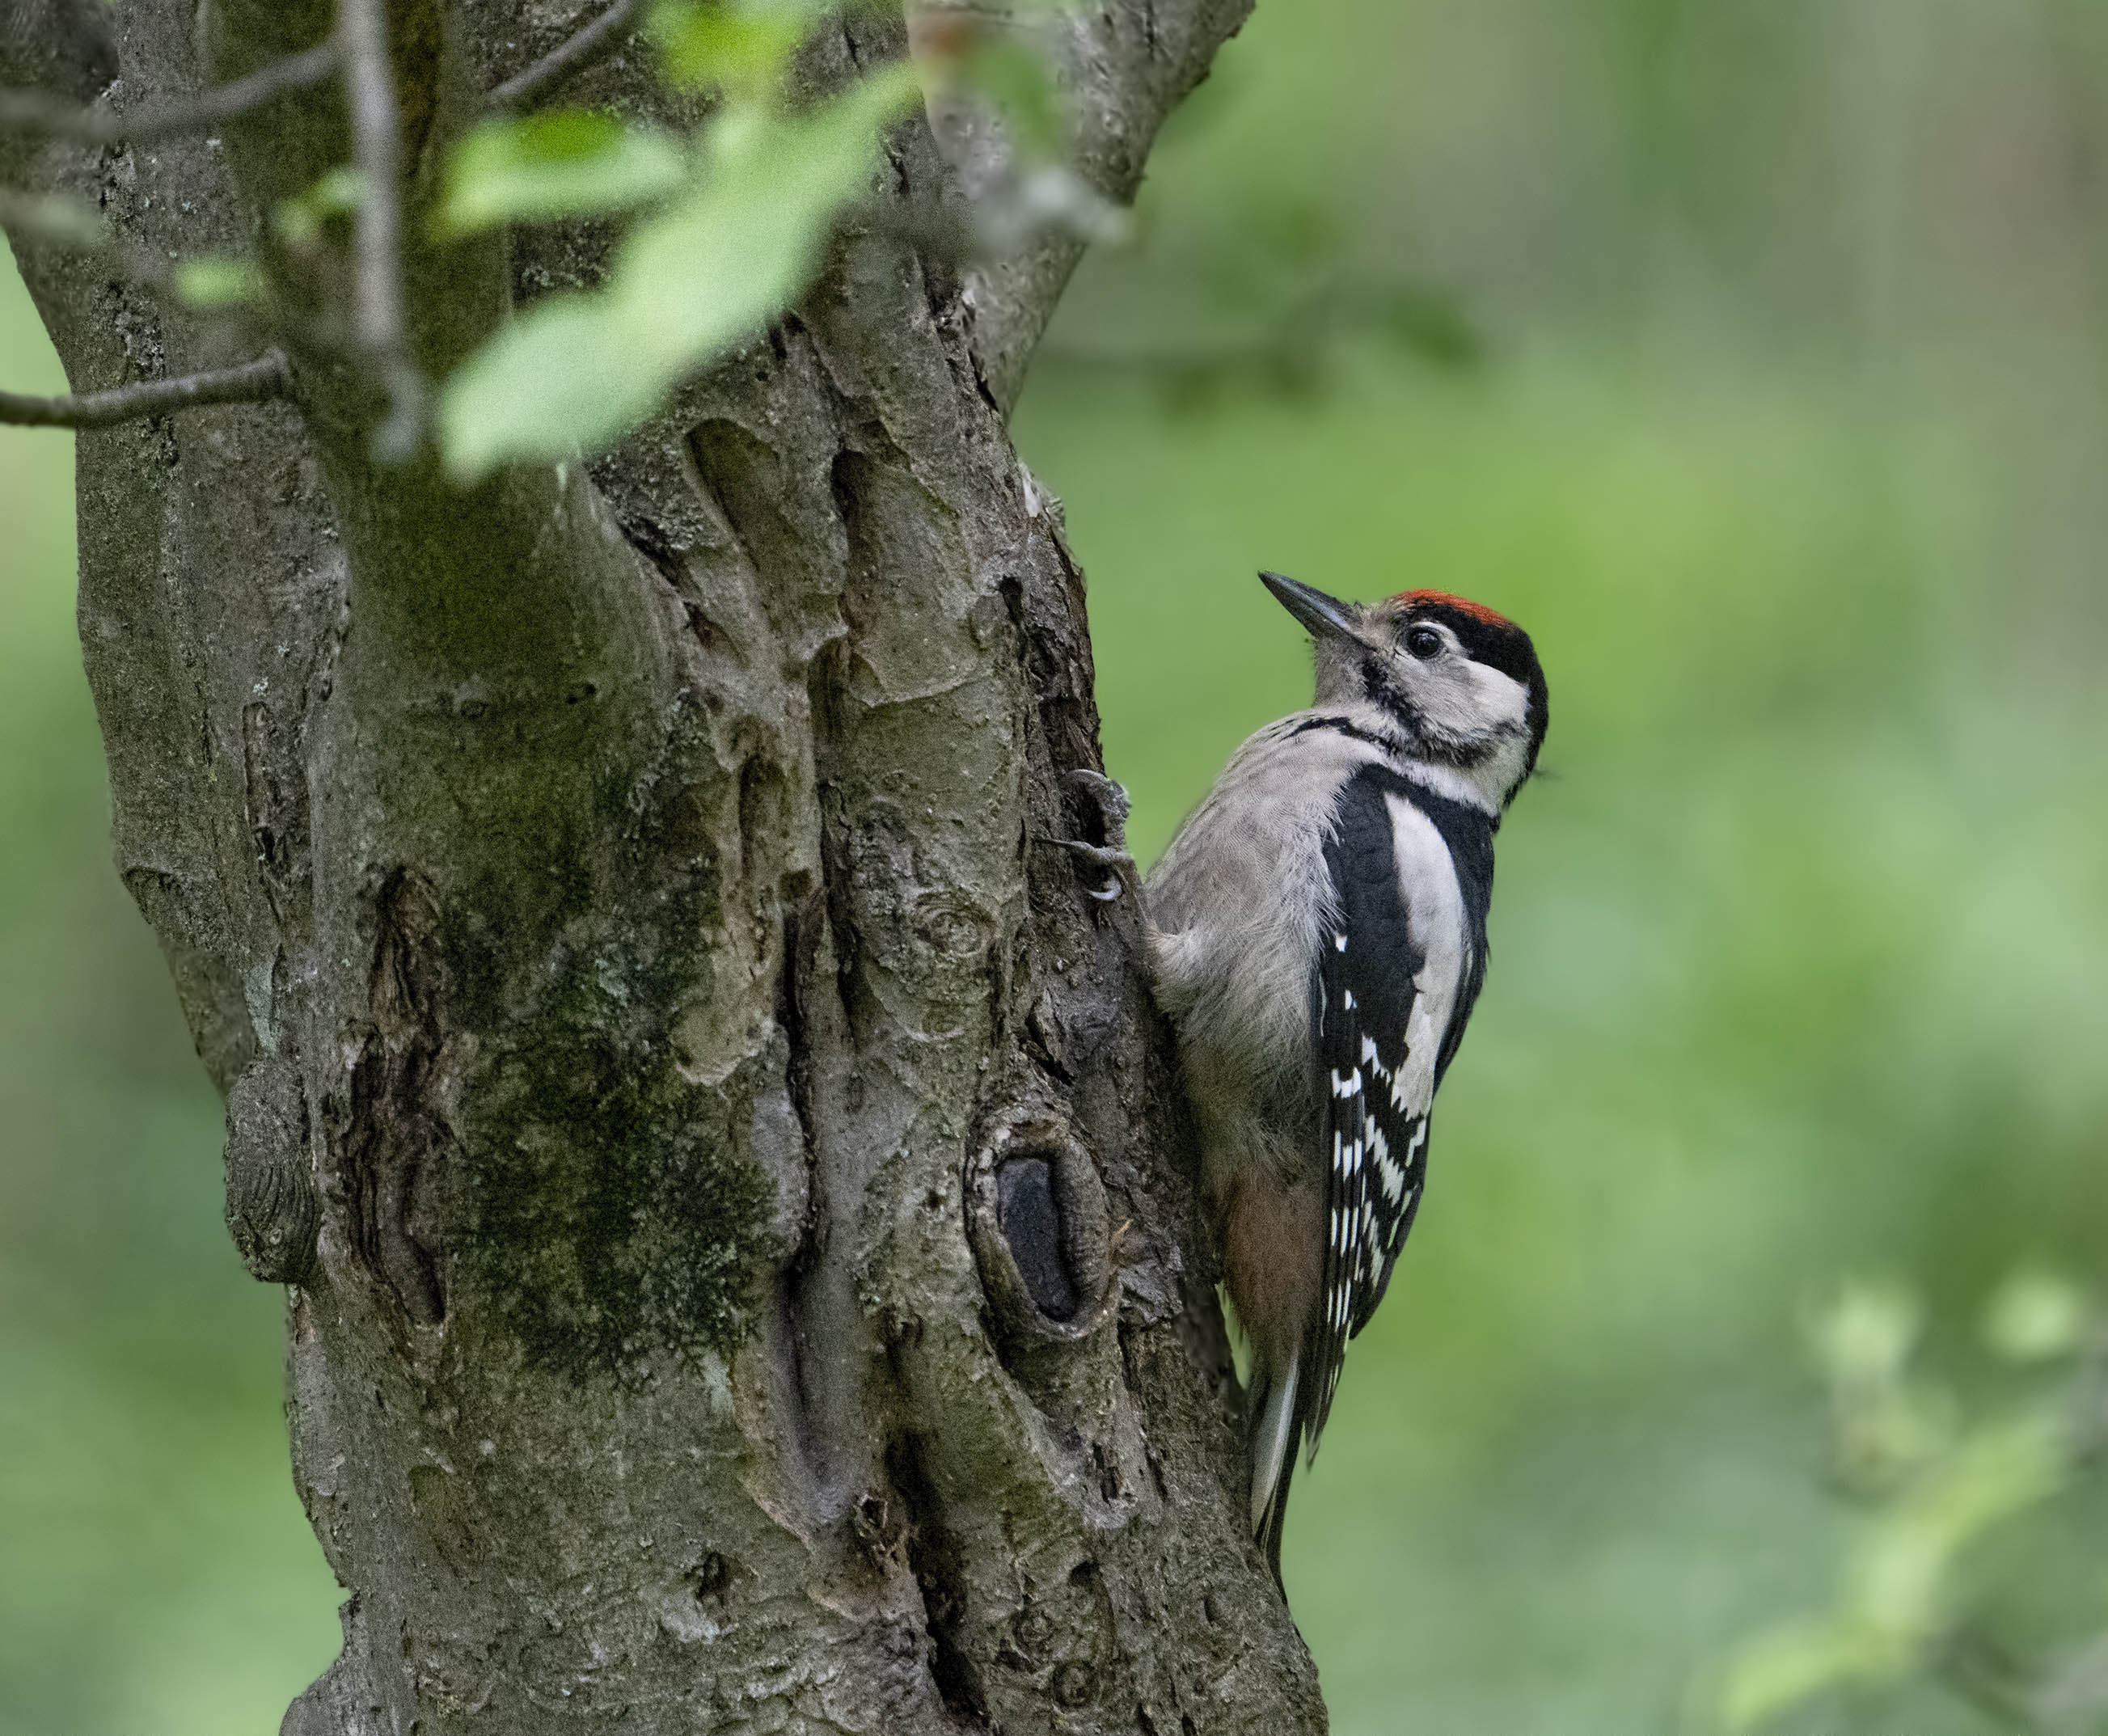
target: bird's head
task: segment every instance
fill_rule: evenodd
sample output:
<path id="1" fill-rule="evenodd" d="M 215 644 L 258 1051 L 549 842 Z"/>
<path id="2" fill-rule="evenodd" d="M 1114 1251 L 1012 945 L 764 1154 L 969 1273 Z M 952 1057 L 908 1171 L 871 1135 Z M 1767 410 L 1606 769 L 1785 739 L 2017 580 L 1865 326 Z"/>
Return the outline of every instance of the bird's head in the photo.
<path id="1" fill-rule="evenodd" d="M 1345 602 L 1277 573 L 1261 573 L 1268 588 L 1310 634 L 1314 643 L 1317 705 L 1375 708 L 1411 755 L 1462 773 L 1498 808 L 1504 808 L 1534 768 L 1548 722 L 1548 689 L 1531 640 L 1524 629 L 1488 607 L 1437 591 L 1412 590 L 1371 603 Z"/>

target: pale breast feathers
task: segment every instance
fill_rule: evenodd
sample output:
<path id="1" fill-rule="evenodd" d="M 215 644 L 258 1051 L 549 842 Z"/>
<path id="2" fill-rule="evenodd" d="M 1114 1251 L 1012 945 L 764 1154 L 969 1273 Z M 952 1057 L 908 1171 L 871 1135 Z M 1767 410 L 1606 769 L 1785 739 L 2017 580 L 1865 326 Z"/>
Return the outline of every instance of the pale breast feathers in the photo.
<path id="1" fill-rule="evenodd" d="M 1148 898 L 1156 929 L 1155 965 L 1160 999 L 1179 1026 L 1182 1040 L 1223 1058 L 1241 1057 L 1258 1067 L 1300 1066 L 1307 1056 L 1309 974 L 1324 899 L 1326 818 L 1346 779 L 1379 757 L 1373 746 L 1329 731 L 1308 728 L 1299 715 L 1270 726 L 1245 742 L 1207 800 L 1188 818 L 1151 877 Z"/>

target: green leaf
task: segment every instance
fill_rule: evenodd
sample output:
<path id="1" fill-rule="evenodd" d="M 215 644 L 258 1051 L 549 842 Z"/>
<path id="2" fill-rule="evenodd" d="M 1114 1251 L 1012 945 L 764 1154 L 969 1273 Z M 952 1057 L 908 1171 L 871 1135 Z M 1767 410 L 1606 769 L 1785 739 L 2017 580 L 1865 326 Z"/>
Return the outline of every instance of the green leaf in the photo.
<path id="1" fill-rule="evenodd" d="M 317 240 L 325 221 L 352 214 L 363 202 L 367 183 L 357 169 L 342 165 L 326 173 L 303 193 L 279 202 L 273 214 L 273 223 L 281 239 L 295 249 L 309 246 Z"/>
<path id="2" fill-rule="evenodd" d="M 1876 1636 L 1848 1621 L 1822 1621 L 1784 1625 L 1745 1644 L 1731 1661 L 1719 1694 L 1720 1721 L 1731 1731 L 1749 1729 L 1817 1694 L 1849 1681 L 1882 1678 L 1904 1666 Z"/>
<path id="3" fill-rule="evenodd" d="M 439 420 L 448 464 L 457 479 L 471 481 L 508 460 L 556 458 L 611 442 L 645 417 L 678 381 L 759 331 L 803 291 L 818 266 L 834 217 L 870 185 L 881 128 L 901 110 L 917 87 L 905 66 L 882 70 L 812 113 L 790 119 L 745 108 L 727 115 L 711 130 L 706 177 L 698 189 L 633 230 L 618 255 L 602 292 L 549 297 L 516 320 L 458 370 L 444 387 Z"/>
<path id="4" fill-rule="evenodd" d="M 2089 1332 L 2090 1312 L 2086 1295 L 2070 1282 L 2053 1274 L 2037 1270 L 2016 1273 L 2002 1285 L 1988 1306 L 1984 1328 L 1986 1341 L 2001 1356 L 2015 1362 L 2041 1361 L 2070 1355 L 2083 1347 Z"/>
<path id="5" fill-rule="evenodd" d="M 750 0 L 747 4 L 678 3 L 662 5 L 654 15 L 651 28 L 660 46 L 666 75 L 672 83 L 694 88 L 720 87 L 734 94 L 763 101 L 773 92 L 789 61 L 818 19 L 832 8 L 821 0 Z"/>
<path id="6" fill-rule="evenodd" d="M 1842 1286 L 1835 1300 L 1811 1323 L 1810 1337 L 1819 1363 L 1834 1384 L 1863 1387 L 1899 1380 L 1917 1341 L 1921 1325 L 1921 1310 L 1916 1296 L 1899 1286 L 1855 1280 Z"/>
<path id="7" fill-rule="evenodd" d="M 456 147 L 449 164 L 446 195 L 434 223 L 441 236 L 465 234 L 508 223 L 544 221 L 570 215 L 630 209 L 667 196 L 680 187 L 691 170 L 687 151 L 674 137 L 657 129 L 625 126 L 610 115 L 578 109 L 486 122 L 470 132 Z"/>
<path id="8" fill-rule="evenodd" d="M 1869 1617 L 1892 1628 L 1926 1634 L 1938 1614 L 1948 1571 L 1955 1558 L 1986 1531 L 2056 1495 L 2069 1475 L 2070 1442 L 2061 1418 L 2044 1411 L 1977 1427 L 1869 1531 L 1854 1567 L 1854 1599 Z"/>
<path id="9" fill-rule="evenodd" d="M 262 300 L 266 286 L 260 269 L 253 260 L 222 255 L 208 255 L 183 259 L 173 268 L 173 285 L 178 298 L 188 307 L 202 309 L 245 304 Z"/>

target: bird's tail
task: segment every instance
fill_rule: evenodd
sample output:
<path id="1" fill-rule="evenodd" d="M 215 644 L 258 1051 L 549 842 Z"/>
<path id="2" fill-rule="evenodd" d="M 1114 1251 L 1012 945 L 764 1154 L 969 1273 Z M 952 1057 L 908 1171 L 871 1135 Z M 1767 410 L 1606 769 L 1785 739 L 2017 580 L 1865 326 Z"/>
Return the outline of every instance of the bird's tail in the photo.
<path id="1" fill-rule="evenodd" d="M 1247 1399 L 1250 1419 L 1250 1523 L 1278 1585 L 1281 1580 L 1280 1549 L 1287 1499 L 1295 1469 L 1296 1437 L 1300 1420 L 1297 1402 L 1299 1356 L 1291 1354 L 1284 1371 L 1255 1369 Z"/>

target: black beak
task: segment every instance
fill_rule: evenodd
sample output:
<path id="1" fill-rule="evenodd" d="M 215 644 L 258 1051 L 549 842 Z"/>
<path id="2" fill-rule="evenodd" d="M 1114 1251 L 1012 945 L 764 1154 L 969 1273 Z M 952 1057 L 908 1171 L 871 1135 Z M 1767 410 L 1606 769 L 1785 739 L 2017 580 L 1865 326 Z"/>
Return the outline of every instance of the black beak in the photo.
<path id="1" fill-rule="evenodd" d="M 1258 575 L 1273 596 L 1316 639 L 1331 637 L 1359 641 L 1361 633 L 1355 608 L 1311 587 L 1278 574 L 1263 570 Z"/>

